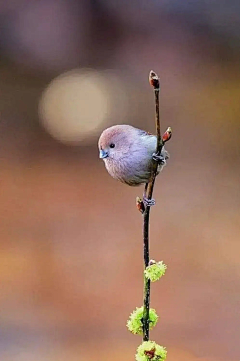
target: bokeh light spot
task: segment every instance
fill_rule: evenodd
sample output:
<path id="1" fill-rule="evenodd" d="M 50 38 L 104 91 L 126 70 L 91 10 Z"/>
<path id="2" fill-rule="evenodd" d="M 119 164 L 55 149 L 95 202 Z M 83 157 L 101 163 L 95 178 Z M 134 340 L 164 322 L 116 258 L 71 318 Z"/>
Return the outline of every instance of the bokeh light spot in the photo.
<path id="1" fill-rule="evenodd" d="M 56 139 L 65 143 L 77 142 L 85 140 L 96 134 L 108 116 L 110 111 L 111 104 L 105 76 L 93 70 L 74 70 L 63 74 L 54 79 L 48 86 L 43 93 L 42 97 L 39 104 L 39 113 L 41 121 L 45 129 Z"/>

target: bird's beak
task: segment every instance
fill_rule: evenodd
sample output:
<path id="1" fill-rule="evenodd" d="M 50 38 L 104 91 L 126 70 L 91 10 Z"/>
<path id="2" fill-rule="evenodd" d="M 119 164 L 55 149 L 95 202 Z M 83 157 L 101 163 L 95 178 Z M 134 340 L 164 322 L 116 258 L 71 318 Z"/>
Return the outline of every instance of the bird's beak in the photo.
<path id="1" fill-rule="evenodd" d="M 101 149 L 99 154 L 99 158 L 103 159 L 108 157 L 108 153 L 105 151 Z"/>

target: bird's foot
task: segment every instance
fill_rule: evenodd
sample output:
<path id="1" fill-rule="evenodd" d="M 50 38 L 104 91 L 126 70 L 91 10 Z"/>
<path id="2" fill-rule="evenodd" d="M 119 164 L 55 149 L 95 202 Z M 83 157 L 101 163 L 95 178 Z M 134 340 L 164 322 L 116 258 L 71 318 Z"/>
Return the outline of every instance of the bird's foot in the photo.
<path id="1" fill-rule="evenodd" d="M 157 153 L 153 153 L 152 158 L 155 162 L 156 161 L 161 165 L 165 165 L 166 163 L 166 159 L 162 154 L 158 155 Z"/>
<path id="2" fill-rule="evenodd" d="M 155 205 L 156 203 L 154 199 L 149 199 L 145 197 L 143 197 L 143 199 L 144 205 L 150 207 Z"/>

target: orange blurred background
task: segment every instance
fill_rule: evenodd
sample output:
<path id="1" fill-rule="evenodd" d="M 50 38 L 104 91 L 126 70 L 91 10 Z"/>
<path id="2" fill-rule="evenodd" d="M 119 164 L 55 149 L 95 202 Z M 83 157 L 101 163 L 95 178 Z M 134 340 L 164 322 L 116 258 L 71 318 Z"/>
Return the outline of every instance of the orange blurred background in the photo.
<path id="1" fill-rule="evenodd" d="M 168 349 L 168 361 L 194 361 L 239 360 L 240 318 L 240 166 L 240 100 L 240 75 L 239 71 L 240 49 L 240 10 L 238 1 L 179 2 L 175 0 L 163 1 L 110 1 L 15 0 L 0 3 L 0 154 L 1 160 L 0 237 L 0 316 L 0 361 L 49 361 L 82 360 L 113 361 L 132 360 L 142 338 L 129 334 L 125 325 L 129 315 L 135 307 L 142 305 L 142 219 L 135 206 L 136 196 L 141 196 L 142 188 L 130 188 L 112 179 L 107 173 L 102 162 L 98 157 L 97 140 L 103 129 L 114 124 L 125 123 L 154 132 L 154 95 L 148 83 L 148 72 L 153 68 L 161 77 L 161 114 L 162 130 L 172 126 L 173 138 L 166 146 L 171 156 L 168 165 L 157 179 L 154 194 L 157 203 L 151 212 L 151 258 L 164 261 L 168 266 L 167 274 L 151 288 L 151 305 L 160 314 L 160 321 L 151 334 L 151 338 Z"/>

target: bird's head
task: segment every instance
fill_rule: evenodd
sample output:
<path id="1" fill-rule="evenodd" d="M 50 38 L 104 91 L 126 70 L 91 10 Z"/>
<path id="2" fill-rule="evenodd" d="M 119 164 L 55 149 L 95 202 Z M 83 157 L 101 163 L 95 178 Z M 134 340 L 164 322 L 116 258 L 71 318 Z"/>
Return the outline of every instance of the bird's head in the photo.
<path id="1" fill-rule="evenodd" d="M 131 136 L 133 127 L 126 125 L 118 125 L 110 127 L 104 130 L 99 139 L 98 145 L 99 149 L 99 157 L 105 161 L 111 159 L 118 161 L 127 156 L 131 145 Z"/>

